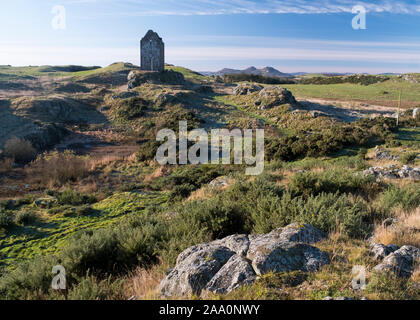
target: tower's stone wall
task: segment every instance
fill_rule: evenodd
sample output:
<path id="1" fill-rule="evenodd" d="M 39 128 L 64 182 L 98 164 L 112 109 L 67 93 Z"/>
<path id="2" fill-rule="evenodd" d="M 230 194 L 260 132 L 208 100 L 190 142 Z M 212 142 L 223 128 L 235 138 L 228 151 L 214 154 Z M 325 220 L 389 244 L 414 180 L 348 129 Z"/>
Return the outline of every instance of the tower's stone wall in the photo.
<path id="1" fill-rule="evenodd" d="M 141 69 L 149 71 L 160 71 L 158 72 L 164 71 L 165 64 L 164 53 L 164 43 L 157 33 L 151 30 L 149 30 L 145 36 L 141 41 Z"/>

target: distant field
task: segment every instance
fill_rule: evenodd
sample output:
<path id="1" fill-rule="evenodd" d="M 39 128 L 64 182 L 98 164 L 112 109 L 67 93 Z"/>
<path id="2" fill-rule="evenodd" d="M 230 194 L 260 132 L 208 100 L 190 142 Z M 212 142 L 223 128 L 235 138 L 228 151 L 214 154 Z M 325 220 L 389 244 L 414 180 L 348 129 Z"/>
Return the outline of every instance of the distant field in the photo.
<path id="1" fill-rule="evenodd" d="M 387 106 L 397 106 L 397 103 L 400 89 L 402 89 L 402 108 L 409 108 L 420 104 L 420 83 L 412 83 L 395 78 L 385 82 L 374 84 L 367 86 L 355 84 L 308 85 L 298 84 L 283 85 L 288 89 L 298 98 L 318 98 L 344 100 L 362 100 L 371 103 L 381 103 Z"/>
<path id="2" fill-rule="evenodd" d="M 97 70 L 101 70 L 101 67 L 93 67 L 71 66 L 30 66 L 22 67 L 0 66 L 0 81 L 9 81 L 18 80 L 33 79 L 33 77 L 46 76 L 67 76 L 73 74 L 77 74 L 88 73 Z"/>

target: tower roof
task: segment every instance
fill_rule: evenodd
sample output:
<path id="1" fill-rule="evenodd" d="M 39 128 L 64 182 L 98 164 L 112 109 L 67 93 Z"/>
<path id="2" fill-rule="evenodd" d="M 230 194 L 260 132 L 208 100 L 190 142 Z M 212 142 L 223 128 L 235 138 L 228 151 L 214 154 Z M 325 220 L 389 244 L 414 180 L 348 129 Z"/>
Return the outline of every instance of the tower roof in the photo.
<path id="1" fill-rule="evenodd" d="M 153 30 L 149 30 L 146 34 L 142 39 L 141 41 L 144 41 L 149 40 L 154 38 L 158 40 L 163 42 L 161 37 L 159 37 L 159 35 L 155 32 Z"/>

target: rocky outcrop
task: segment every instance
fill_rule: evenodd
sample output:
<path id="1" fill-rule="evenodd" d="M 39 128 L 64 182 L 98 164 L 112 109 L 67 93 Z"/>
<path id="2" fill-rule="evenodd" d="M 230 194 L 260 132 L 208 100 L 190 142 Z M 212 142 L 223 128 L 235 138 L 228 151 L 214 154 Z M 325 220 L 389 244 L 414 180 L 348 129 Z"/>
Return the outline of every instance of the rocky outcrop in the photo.
<path id="1" fill-rule="evenodd" d="M 166 297 L 179 296 L 187 296 L 193 294 L 199 295 L 204 292 L 227 293 L 244 285 L 253 283 L 258 277 L 269 272 L 287 272 L 296 270 L 307 271 L 313 271 L 330 262 L 327 255 L 309 244 L 319 241 L 325 237 L 321 231 L 309 225 L 295 223 L 284 228 L 280 228 L 264 235 L 234 235 L 208 243 L 197 245 L 187 249 L 178 256 L 176 266 L 168 272 L 167 276 L 162 281 L 160 287 L 161 294 Z"/>
<path id="2" fill-rule="evenodd" d="M 127 86 L 127 90 L 130 90 L 143 84 L 148 83 L 156 84 L 179 85 L 184 85 L 185 81 L 183 74 L 172 70 L 166 70 L 162 72 L 154 72 L 138 71 L 130 72 L 127 77 L 128 82 Z"/>
<path id="3" fill-rule="evenodd" d="M 389 272 L 393 272 L 396 276 L 403 277 L 410 277 L 414 270 L 415 265 L 420 258 L 420 249 L 413 246 L 406 245 L 395 251 L 386 256 L 382 262 L 374 268 L 375 271 L 380 272 L 388 271 Z"/>
<path id="4" fill-rule="evenodd" d="M 420 168 L 412 168 L 405 165 L 400 168 L 398 168 L 394 165 L 386 167 L 371 167 L 363 172 L 363 175 L 371 175 L 377 178 L 396 179 L 409 179 L 415 181 L 420 181 Z"/>
<path id="5" fill-rule="evenodd" d="M 257 92 L 263 89 L 263 87 L 259 85 L 254 84 L 250 84 L 244 83 L 246 84 L 238 84 L 233 90 L 233 94 L 238 96 L 239 95 L 248 95 L 252 93 Z"/>
<path id="6" fill-rule="evenodd" d="M 258 99 L 255 104 L 262 110 L 271 108 L 285 104 L 289 104 L 294 105 L 297 103 L 294 97 L 290 91 L 284 88 L 277 86 L 269 86 L 261 90 L 258 95 Z"/>
<path id="7" fill-rule="evenodd" d="M 399 160 L 399 156 L 395 155 L 395 156 L 390 154 L 392 153 L 388 150 L 383 149 L 377 146 L 374 151 L 375 157 L 378 160 L 388 160 L 397 161 Z"/>
<path id="8" fill-rule="evenodd" d="M 386 246 L 382 244 L 375 243 L 371 248 L 370 253 L 374 260 L 380 261 L 382 260 L 390 254 L 399 249 L 399 247 L 393 244 Z"/>
<path id="9" fill-rule="evenodd" d="M 221 176 L 216 178 L 209 183 L 209 186 L 216 189 L 221 188 L 227 187 L 229 184 L 229 179 L 225 176 Z"/>

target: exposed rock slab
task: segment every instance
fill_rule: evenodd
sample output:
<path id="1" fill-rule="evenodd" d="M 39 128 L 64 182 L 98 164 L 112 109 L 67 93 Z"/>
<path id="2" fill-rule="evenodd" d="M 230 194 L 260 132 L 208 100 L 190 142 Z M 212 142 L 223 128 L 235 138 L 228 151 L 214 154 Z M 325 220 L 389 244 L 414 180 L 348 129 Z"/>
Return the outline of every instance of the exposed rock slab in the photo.
<path id="1" fill-rule="evenodd" d="M 414 271 L 414 267 L 416 263 L 420 258 L 420 249 L 413 246 L 406 245 L 397 250 L 385 257 L 385 259 L 378 265 L 374 269 L 379 272 L 388 271 L 392 272 L 396 275 L 400 277 L 410 277 Z"/>
<path id="2" fill-rule="evenodd" d="M 270 233 L 262 235 L 232 235 L 225 238 L 208 243 L 201 244 L 188 248 L 179 255 L 175 266 L 161 283 L 160 289 L 162 295 L 167 297 L 176 296 L 185 296 L 193 294 L 199 295 L 204 291 L 219 293 L 226 293 L 236 289 L 245 284 L 251 284 L 261 275 L 270 272 L 295 271 L 293 270 L 313 271 L 318 269 L 329 262 L 327 255 L 309 244 L 322 240 L 325 236 L 321 231 L 309 225 L 293 224 L 284 228 L 280 228 Z"/>

